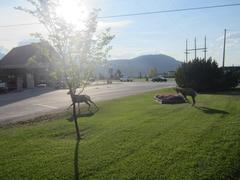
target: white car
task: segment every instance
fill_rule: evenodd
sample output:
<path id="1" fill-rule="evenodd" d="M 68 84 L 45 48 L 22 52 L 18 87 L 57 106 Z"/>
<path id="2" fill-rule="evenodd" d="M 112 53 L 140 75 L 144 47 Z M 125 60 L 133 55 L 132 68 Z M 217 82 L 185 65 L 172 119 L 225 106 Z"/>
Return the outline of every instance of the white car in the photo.
<path id="1" fill-rule="evenodd" d="M 120 78 L 120 81 L 123 82 L 132 82 L 134 80 L 131 78 L 127 77 L 124 77 Z"/>
<path id="2" fill-rule="evenodd" d="M 36 86 L 42 88 L 48 87 L 47 86 L 47 84 L 45 83 L 41 83 Z"/>
<path id="3" fill-rule="evenodd" d="M 8 88 L 5 82 L 0 82 L 0 92 L 6 93 L 7 91 L 8 93 Z"/>

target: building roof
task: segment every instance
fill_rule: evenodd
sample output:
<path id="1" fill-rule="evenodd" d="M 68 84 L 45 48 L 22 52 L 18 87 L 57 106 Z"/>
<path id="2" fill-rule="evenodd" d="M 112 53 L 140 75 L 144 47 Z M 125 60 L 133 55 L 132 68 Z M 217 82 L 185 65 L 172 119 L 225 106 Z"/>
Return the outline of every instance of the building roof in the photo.
<path id="1" fill-rule="evenodd" d="M 28 45 L 16 47 L 14 48 L 0 60 L 0 68 L 3 69 L 9 69 L 28 68 L 42 68 L 47 67 L 50 63 L 49 59 L 51 58 L 49 57 L 57 57 L 57 53 L 54 50 L 49 44 L 40 42 L 42 43 L 33 43 Z M 47 51 L 47 53 L 43 53 Z"/>

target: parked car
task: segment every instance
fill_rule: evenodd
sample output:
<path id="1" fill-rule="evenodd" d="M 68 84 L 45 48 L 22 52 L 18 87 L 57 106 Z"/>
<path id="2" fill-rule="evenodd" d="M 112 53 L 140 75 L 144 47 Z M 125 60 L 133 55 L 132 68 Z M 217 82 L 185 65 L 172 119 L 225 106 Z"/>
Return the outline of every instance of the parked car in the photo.
<path id="1" fill-rule="evenodd" d="M 36 86 L 36 87 L 43 88 L 47 87 L 47 83 L 46 80 L 39 80 Z"/>
<path id="2" fill-rule="evenodd" d="M 95 82 L 95 78 L 91 77 L 90 79 L 89 77 L 89 82 Z"/>
<path id="3" fill-rule="evenodd" d="M 37 87 L 43 88 L 47 87 L 47 84 L 45 83 L 40 83 L 36 85 L 38 86 Z"/>
<path id="4" fill-rule="evenodd" d="M 132 82 L 134 80 L 132 78 L 128 77 L 121 77 L 120 80 L 122 82 Z"/>
<path id="5" fill-rule="evenodd" d="M 8 92 L 8 88 L 5 82 L 1 82 L 0 85 L 0 93 L 7 93 Z"/>
<path id="6" fill-rule="evenodd" d="M 166 82 L 167 80 L 167 79 L 161 76 L 157 76 L 157 77 L 152 78 L 152 82 Z"/>

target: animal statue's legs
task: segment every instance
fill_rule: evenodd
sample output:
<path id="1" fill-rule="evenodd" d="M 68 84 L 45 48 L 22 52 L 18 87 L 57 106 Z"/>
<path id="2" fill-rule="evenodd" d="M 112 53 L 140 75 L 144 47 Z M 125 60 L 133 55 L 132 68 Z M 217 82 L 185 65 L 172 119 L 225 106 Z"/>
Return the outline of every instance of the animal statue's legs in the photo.
<path id="1" fill-rule="evenodd" d="M 196 102 L 195 99 L 194 95 L 193 97 L 192 95 L 192 99 L 193 103 L 192 106 L 194 106 Z"/>
<path id="2" fill-rule="evenodd" d="M 73 107 L 73 103 L 67 108 L 68 110 L 72 105 Z"/>
<path id="3" fill-rule="evenodd" d="M 186 95 L 184 94 L 183 93 L 184 98 L 188 103 L 189 101 Z"/>
<path id="4" fill-rule="evenodd" d="M 92 101 L 90 100 L 91 103 L 95 105 L 93 106 L 95 106 L 97 110 L 99 110 L 98 106 Z"/>
<path id="5" fill-rule="evenodd" d="M 80 116 L 80 103 L 78 103 L 78 113 Z"/>
<path id="6" fill-rule="evenodd" d="M 85 102 L 88 106 L 88 111 L 90 111 L 90 108 L 91 106 L 89 102 L 85 101 Z"/>

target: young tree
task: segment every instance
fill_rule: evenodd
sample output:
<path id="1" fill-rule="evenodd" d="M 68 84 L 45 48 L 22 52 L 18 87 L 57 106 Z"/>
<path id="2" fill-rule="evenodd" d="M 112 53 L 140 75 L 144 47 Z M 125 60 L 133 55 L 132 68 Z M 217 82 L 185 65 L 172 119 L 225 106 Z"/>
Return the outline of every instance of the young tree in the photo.
<path id="1" fill-rule="evenodd" d="M 150 69 L 148 74 L 150 78 L 157 76 L 158 74 L 157 68 L 152 68 Z"/>
<path id="2" fill-rule="evenodd" d="M 80 29 L 73 25 L 68 23 L 62 18 L 59 17 L 56 10 L 59 5 L 59 0 L 26 0 L 32 5 L 32 9 L 21 7 L 17 7 L 17 9 L 24 11 L 32 15 L 38 19 L 40 23 L 44 25 L 48 33 L 47 39 L 38 33 L 34 35 L 42 41 L 47 41 L 54 49 L 58 55 L 58 59 L 50 62 L 54 64 L 55 72 L 62 74 L 67 84 L 73 105 L 73 115 L 72 115 L 75 125 L 77 138 L 79 141 L 80 137 L 79 127 L 77 121 L 77 116 L 75 108 L 74 97 L 82 93 L 86 85 L 86 81 L 89 77 L 89 74 L 94 71 L 95 66 L 99 64 L 104 62 L 108 56 L 108 53 L 111 48 L 109 44 L 114 37 L 115 36 L 110 35 L 110 29 L 107 29 L 101 33 L 96 33 L 97 24 L 97 20 L 98 10 L 93 10 L 90 14 L 88 19 L 85 23 L 81 22 L 84 26 L 84 28 Z"/>
<path id="3" fill-rule="evenodd" d="M 121 70 L 119 69 L 118 68 L 115 74 L 115 78 L 118 79 L 119 79 L 123 76 Z"/>

